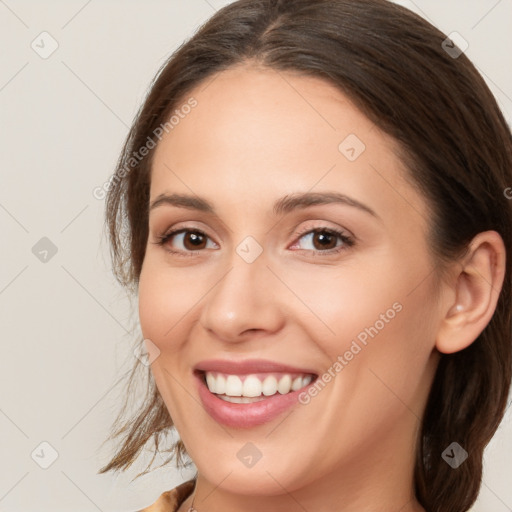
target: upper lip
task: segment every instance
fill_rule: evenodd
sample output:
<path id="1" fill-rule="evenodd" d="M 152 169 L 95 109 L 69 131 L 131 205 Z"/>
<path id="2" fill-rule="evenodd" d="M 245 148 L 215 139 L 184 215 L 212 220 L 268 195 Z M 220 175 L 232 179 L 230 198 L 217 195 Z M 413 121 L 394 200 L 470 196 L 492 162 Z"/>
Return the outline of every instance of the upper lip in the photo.
<path id="1" fill-rule="evenodd" d="M 207 372 L 212 371 L 229 374 L 242 375 L 254 373 L 300 373 L 317 375 L 312 369 L 295 367 L 289 365 L 263 359 L 231 360 L 211 359 L 199 362 L 194 368 L 195 371 Z"/>

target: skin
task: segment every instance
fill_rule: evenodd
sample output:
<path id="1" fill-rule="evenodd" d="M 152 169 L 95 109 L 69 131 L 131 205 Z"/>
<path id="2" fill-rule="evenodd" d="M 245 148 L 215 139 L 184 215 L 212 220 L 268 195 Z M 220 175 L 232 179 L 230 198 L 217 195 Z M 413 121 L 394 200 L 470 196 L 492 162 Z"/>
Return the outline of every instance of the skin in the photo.
<path id="1" fill-rule="evenodd" d="M 159 390 L 198 472 L 194 506 L 199 512 L 232 511 L 422 511 L 412 492 L 415 445 L 425 405 L 440 353 L 461 350 L 475 340 L 493 315 L 504 274 L 505 251 L 500 236 L 491 230 L 475 237 L 464 260 L 453 264 L 444 280 L 439 280 L 427 235 L 430 216 L 425 198 L 402 177 L 406 171 L 396 153 L 396 143 L 372 123 L 337 89 L 320 79 L 245 65 L 219 73 L 213 80 L 189 93 L 199 103 L 156 147 L 152 169 L 150 203 L 162 194 L 179 193 L 201 196 L 213 204 L 216 214 L 163 204 L 150 211 L 148 243 L 139 285 L 139 312 L 143 335 L 161 350 L 151 367 Z M 243 430 L 220 426 L 202 409 L 191 368 L 201 360 L 263 358 L 324 373 L 349 349 L 353 340 L 397 302 L 403 307 L 307 405 L 298 404 L 269 423 Z M 340 192 L 369 206 L 377 216 L 345 204 L 316 205 L 275 216 L 272 203 L 283 196 L 301 192 Z M 314 228 L 337 229 L 355 238 L 355 244 L 331 255 L 307 234 Z M 208 242 L 194 252 L 190 237 L 176 236 L 163 246 L 154 243 L 168 230 L 186 227 L 205 232 Z M 264 250 L 254 262 L 248 264 L 235 250 L 247 236 L 252 236 Z M 356 134 L 367 148 L 351 162 L 337 147 L 350 134 Z M 249 441 L 263 454 L 255 465 L 247 469 L 236 454 Z M 193 501 L 190 496 L 178 510 L 186 511 Z M 173 254 L 170 250 L 193 253 L 189 256 Z M 344 244 L 336 237 L 329 248 Z"/>

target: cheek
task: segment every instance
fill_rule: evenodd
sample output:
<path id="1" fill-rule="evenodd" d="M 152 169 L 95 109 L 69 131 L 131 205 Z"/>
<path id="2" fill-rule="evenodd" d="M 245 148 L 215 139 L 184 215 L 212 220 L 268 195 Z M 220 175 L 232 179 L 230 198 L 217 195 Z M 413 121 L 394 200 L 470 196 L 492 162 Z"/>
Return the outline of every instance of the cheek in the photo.
<path id="1" fill-rule="evenodd" d="M 384 332 L 399 314 L 404 297 L 399 287 L 407 288 L 407 284 L 400 282 L 407 278 L 404 274 L 398 276 L 386 269 L 386 262 L 374 255 L 372 261 L 362 261 L 356 258 L 342 262 L 337 269 L 333 266 L 312 268 L 293 266 L 281 269 L 282 279 L 289 288 L 275 291 L 288 297 L 288 303 L 295 311 L 294 318 L 300 323 L 311 339 L 321 343 L 326 352 L 333 358 L 342 353 L 349 348 L 352 339 L 358 337 L 364 341 L 366 329 L 376 325 L 378 331 Z"/>
<path id="2" fill-rule="evenodd" d="M 199 279 L 191 286 L 190 276 L 185 276 L 183 272 L 162 264 L 160 257 L 148 251 L 139 280 L 138 306 L 141 330 L 144 338 L 148 339 L 158 347 L 160 354 L 151 365 L 151 372 L 157 387 L 176 426 L 182 428 L 182 420 L 187 417 L 187 407 L 190 408 L 190 397 L 180 380 L 172 377 L 174 375 L 184 375 L 188 369 L 185 355 L 187 335 L 187 325 L 194 320 L 194 305 L 200 303 L 199 298 L 205 293 L 199 290 Z"/>
<path id="3" fill-rule="evenodd" d="M 172 299 L 173 295 L 168 293 L 165 281 L 157 278 L 157 273 L 152 270 L 150 266 L 145 264 L 140 276 L 138 300 L 139 302 L 139 317 L 143 336 L 150 339 L 159 346 L 162 340 L 165 336 L 166 331 L 172 327 L 172 313 L 179 302 L 175 299 L 176 304 L 169 304 L 168 301 Z"/>
<path id="4" fill-rule="evenodd" d="M 321 348 L 324 358 L 325 370 L 344 375 L 343 379 L 335 379 L 335 386 L 341 394 L 345 388 L 344 382 L 350 381 L 353 391 L 360 390 L 362 399 L 376 402 L 382 393 L 390 395 L 386 385 L 412 399 L 414 391 L 420 384 L 435 343 L 436 329 L 436 310 L 435 291 L 431 287 L 432 279 L 428 278 L 431 267 L 426 257 L 422 259 L 415 256 L 382 251 L 378 254 L 371 255 L 372 261 L 351 260 L 337 269 L 329 268 L 317 268 L 314 273 L 292 268 L 283 269 L 283 281 L 293 284 L 295 317 L 309 337 Z M 381 373 L 385 384 L 378 380 Z"/>
<path id="5" fill-rule="evenodd" d="M 309 329 L 312 339 L 318 338 L 318 332 L 325 333 L 326 349 L 334 357 L 348 349 L 354 339 L 360 340 L 363 346 L 369 346 L 370 340 L 387 339 L 386 346 L 394 350 L 412 352 L 429 340 L 430 346 L 425 349 L 427 353 L 432 349 L 435 333 L 435 292 L 432 288 L 430 275 L 432 267 L 426 254 L 420 255 L 413 251 L 405 253 L 400 251 L 401 245 L 390 247 L 382 247 L 348 260 L 337 268 L 320 268 L 307 272 L 290 269 L 286 282 L 294 283 L 294 293 L 302 299 L 317 319 L 303 323 L 305 329 Z M 313 332 L 309 326 L 315 327 Z"/>
<path id="6" fill-rule="evenodd" d="M 342 280 L 325 281 L 324 294 L 312 286 L 310 295 L 302 295 L 311 299 L 312 308 L 324 322 L 305 320 L 303 326 L 328 357 L 325 369 L 326 389 L 318 394 L 319 398 L 312 398 L 311 405 L 318 431 L 330 436 L 334 465 L 337 454 L 346 449 L 345 440 L 350 438 L 354 446 L 370 450 L 374 441 L 382 438 L 382 432 L 393 429 L 398 423 L 415 425 L 422 412 L 431 377 L 430 359 L 435 339 L 435 323 L 428 311 L 434 311 L 431 293 L 427 280 L 419 286 L 417 278 L 407 272 L 387 271 L 383 265 L 378 272 L 369 272 L 359 275 L 347 272 Z M 325 322 L 334 334 L 325 329 L 326 334 L 319 336 L 317 327 Z M 332 406 L 328 415 L 322 413 L 326 399 Z M 332 436 L 332 431 L 343 432 L 341 436 Z M 306 284 L 298 293 L 306 293 Z M 315 284 L 320 285 L 323 281 L 316 279 Z"/>
<path id="7" fill-rule="evenodd" d="M 145 261 L 140 275 L 138 299 L 139 305 L 139 316 L 142 332 L 145 338 L 149 338 L 163 351 L 176 343 L 179 338 L 176 334 L 180 329 L 194 314 L 194 306 L 199 305 L 207 290 L 200 285 L 203 281 L 197 272 L 195 274 L 183 269 L 174 269 L 159 262 L 157 258 L 149 254 Z"/>

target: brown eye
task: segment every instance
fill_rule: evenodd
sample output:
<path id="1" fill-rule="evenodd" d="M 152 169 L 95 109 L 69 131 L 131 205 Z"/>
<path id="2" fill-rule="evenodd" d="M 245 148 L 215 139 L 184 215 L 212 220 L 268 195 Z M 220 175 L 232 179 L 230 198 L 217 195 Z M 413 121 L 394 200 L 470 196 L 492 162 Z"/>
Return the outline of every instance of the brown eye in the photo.
<path id="1" fill-rule="evenodd" d="M 346 249 L 354 245 L 354 240 L 342 232 L 336 230 L 324 228 L 318 228 L 307 231 L 298 238 L 298 243 L 294 244 L 298 248 L 310 252 L 314 254 L 323 253 L 327 254 L 332 253 L 336 253 Z"/>
<path id="2" fill-rule="evenodd" d="M 206 244 L 207 237 L 203 234 L 199 232 L 189 231 L 184 233 L 183 242 L 185 249 L 190 250 L 195 250 L 205 248 Z"/>
<path id="3" fill-rule="evenodd" d="M 326 231 L 318 231 L 313 233 L 312 239 L 314 248 L 318 250 L 329 249 L 334 249 L 337 245 L 337 236 Z"/>
<path id="4" fill-rule="evenodd" d="M 197 230 L 183 228 L 178 230 L 172 231 L 159 238 L 158 244 L 166 247 L 166 249 L 173 253 L 180 253 L 184 255 L 200 251 L 204 249 L 217 248 L 216 244 L 206 234 L 201 231 Z"/>

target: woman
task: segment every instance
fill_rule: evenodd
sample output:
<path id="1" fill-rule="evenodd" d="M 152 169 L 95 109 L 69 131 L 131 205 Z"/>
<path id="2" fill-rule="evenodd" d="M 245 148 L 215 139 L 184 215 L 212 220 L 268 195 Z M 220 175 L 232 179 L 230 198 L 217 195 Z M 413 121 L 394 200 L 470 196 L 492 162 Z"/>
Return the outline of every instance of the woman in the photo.
<path id="1" fill-rule="evenodd" d="M 145 511 L 362 511 L 467 511 L 474 502 L 480 487 L 483 451 L 503 418 L 511 379 L 511 280 L 512 214 L 509 190 L 512 185 L 511 133 L 490 91 L 471 63 L 452 41 L 414 13 L 384 0 L 240 0 L 218 11 L 160 70 L 130 132 L 108 192 L 107 217 L 117 278 L 138 293 L 140 322 L 150 365 L 148 397 L 144 409 L 118 427 L 113 436 L 125 434 L 117 454 L 100 472 L 127 469 L 151 437 L 157 451 L 162 438 L 175 427 L 181 439 L 169 449 L 179 464 L 187 454 L 197 467 L 197 477 L 164 494 Z"/>

